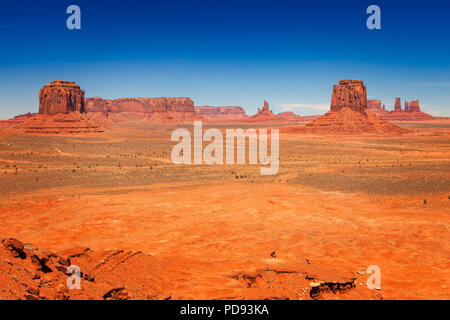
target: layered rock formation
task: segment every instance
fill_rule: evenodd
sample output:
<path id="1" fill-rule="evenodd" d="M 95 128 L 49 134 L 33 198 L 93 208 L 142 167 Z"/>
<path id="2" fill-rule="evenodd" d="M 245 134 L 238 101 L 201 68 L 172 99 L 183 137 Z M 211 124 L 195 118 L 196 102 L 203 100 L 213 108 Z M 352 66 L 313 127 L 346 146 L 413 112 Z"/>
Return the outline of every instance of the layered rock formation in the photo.
<path id="1" fill-rule="evenodd" d="M 361 80 L 340 80 L 338 85 L 334 85 L 331 104 L 331 111 L 338 111 L 345 107 L 355 111 L 363 113 L 367 108 L 367 92 L 365 86 Z"/>
<path id="2" fill-rule="evenodd" d="M 277 120 L 277 116 L 271 111 L 269 107 L 269 103 L 266 101 L 264 101 L 264 104 L 262 108 L 258 108 L 258 113 L 251 117 L 251 120 L 254 121 L 268 121 Z"/>
<path id="3" fill-rule="evenodd" d="M 86 133 L 94 133 L 103 132 L 104 128 L 100 126 L 97 122 L 85 114 L 84 96 L 85 92 L 77 85 L 71 81 L 65 81 L 57 80 L 46 85 L 40 90 L 39 99 L 39 114 L 27 116 L 17 128 L 24 129 L 25 133 L 46 134 L 63 134 Z"/>
<path id="4" fill-rule="evenodd" d="M 326 134 L 394 134 L 408 133 L 409 130 L 401 128 L 387 121 L 381 119 L 375 115 L 369 112 L 357 112 L 345 107 L 338 111 L 331 111 L 327 113 L 311 123 L 306 125 L 305 128 L 305 133 Z"/>
<path id="5" fill-rule="evenodd" d="M 94 251 L 85 247 L 76 247 L 56 252 L 43 248 L 39 248 L 13 238 L 5 238 L 0 243 L 0 283 L 3 288 L 9 288 L 1 292 L 1 300 L 118 300 L 141 299 L 160 300 L 170 297 L 167 293 L 163 294 L 161 289 L 170 287 L 169 281 L 159 277 L 167 272 L 162 265 L 153 257 L 138 251 L 136 252 L 124 250 Z M 68 289 L 67 283 L 69 279 L 68 270 L 71 265 L 78 273 L 78 277 L 71 276 L 75 290 Z M 137 270 L 145 270 L 159 275 L 157 279 Z M 79 283 L 81 289 L 75 289 Z"/>
<path id="6" fill-rule="evenodd" d="M 368 101 L 368 110 L 378 116 L 382 119 L 390 121 L 414 121 L 429 120 L 434 118 L 430 115 L 425 113 L 420 110 L 419 100 L 405 101 L 404 105 L 405 109 L 403 110 L 401 106 L 401 98 L 395 98 L 394 111 L 388 111 L 384 109 L 381 109 L 377 106 L 379 105 L 378 100 L 374 99 Z"/>
<path id="7" fill-rule="evenodd" d="M 34 113 L 27 113 L 25 114 L 19 115 L 14 117 L 14 118 L 7 120 L 0 120 L 0 126 L 9 127 L 13 127 L 21 124 L 31 118 L 37 115 Z"/>
<path id="8" fill-rule="evenodd" d="M 122 98 L 114 100 L 107 100 L 96 97 L 85 99 L 87 114 L 94 116 L 98 119 L 116 122 L 133 121 L 140 121 L 144 120 L 152 122 L 179 122 L 190 121 L 201 118 L 195 112 L 194 104 L 192 100 L 184 97 L 180 98 Z"/>
<path id="9" fill-rule="evenodd" d="M 338 85 L 334 85 L 330 111 L 307 125 L 303 128 L 288 128 L 285 132 L 299 132 L 319 134 L 362 134 L 366 133 L 377 134 L 398 134 L 408 132 L 408 130 L 401 128 L 379 118 L 375 115 L 367 110 L 367 97 L 366 88 L 361 80 L 340 80 Z M 371 109 L 381 109 L 381 102 L 375 101 L 370 101 Z"/>
<path id="10" fill-rule="evenodd" d="M 42 114 L 53 115 L 61 113 L 67 113 L 75 111 L 84 112 L 84 98 L 85 92 L 77 85 L 72 81 L 68 81 L 56 80 L 46 85 L 40 90 L 39 99 L 39 113 Z"/>
<path id="11" fill-rule="evenodd" d="M 69 134 L 92 133 L 97 133 L 104 132 L 105 128 L 92 118 L 87 115 L 88 114 L 77 112 L 71 112 L 66 114 L 61 113 L 54 115 L 43 115 L 39 114 L 27 120 L 18 126 L 26 132 L 24 133 L 35 134 Z"/>
<path id="12" fill-rule="evenodd" d="M 195 111 L 197 114 L 205 119 L 216 121 L 236 120 L 240 120 L 248 118 L 248 117 L 243 108 L 239 106 L 216 107 L 208 106 L 198 106 L 200 107 L 195 107 Z"/>

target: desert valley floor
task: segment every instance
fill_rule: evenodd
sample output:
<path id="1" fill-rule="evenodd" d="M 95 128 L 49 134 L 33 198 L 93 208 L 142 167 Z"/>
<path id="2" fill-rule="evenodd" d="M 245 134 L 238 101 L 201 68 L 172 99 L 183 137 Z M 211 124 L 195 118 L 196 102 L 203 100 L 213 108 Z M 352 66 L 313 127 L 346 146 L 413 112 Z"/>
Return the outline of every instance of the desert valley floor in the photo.
<path id="1" fill-rule="evenodd" d="M 221 299 L 450 299 L 450 244 L 449 240 L 450 202 L 450 122 L 431 122 L 425 123 L 405 123 L 400 125 L 413 131 L 408 134 L 393 136 L 334 136 L 281 133 L 280 138 L 280 169 L 277 176 L 260 177 L 259 166 L 239 165 L 173 165 L 170 156 L 173 144 L 169 136 L 176 127 L 148 125 L 136 126 L 122 125 L 98 134 L 80 135 L 18 135 L 14 129 L 2 129 L 0 141 L 0 238 L 16 238 L 23 242 L 26 250 L 36 248 L 68 258 L 88 275 L 83 281 L 81 291 L 65 289 L 67 276 L 49 266 L 54 271 L 36 275 L 31 262 L 14 259 L 3 245 L 0 250 L 0 299 L 40 298 Z M 368 276 L 364 270 L 372 264 L 381 268 L 381 290 L 370 290 L 365 286 Z"/>

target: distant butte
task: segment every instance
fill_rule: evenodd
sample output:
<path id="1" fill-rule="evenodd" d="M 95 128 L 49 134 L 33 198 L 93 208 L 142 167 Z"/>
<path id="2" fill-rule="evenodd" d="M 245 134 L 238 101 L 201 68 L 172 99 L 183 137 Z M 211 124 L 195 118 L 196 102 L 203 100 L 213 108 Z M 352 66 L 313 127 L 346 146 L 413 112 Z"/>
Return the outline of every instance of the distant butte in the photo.
<path id="1" fill-rule="evenodd" d="M 361 80 L 340 80 L 338 85 L 334 85 L 330 111 L 304 127 L 299 128 L 291 127 L 284 130 L 289 133 L 296 133 L 298 132 L 318 134 L 362 134 L 366 133 L 373 134 L 398 134 L 407 132 L 410 130 L 403 129 L 379 118 L 375 115 L 367 111 L 367 95 L 366 88 Z M 374 105 L 373 100 L 369 104 Z"/>
<path id="2" fill-rule="evenodd" d="M 225 106 L 221 107 L 205 106 L 199 106 L 195 108 L 195 112 L 206 120 L 221 121 L 243 120 L 248 118 L 248 116 L 243 108 L 239 106 Z"/>
<path id="3" fill-rule="evenodd" d="M 384 120 L 393 121 L 414 121 L 429 120 L 434 118 L 430 115 L 421 111 L 420 107 L 419 100 L 405 101 L 405 109 L 403 110 L 401 106 L 401 98 L 395 98 L 394 109 L 393 111 L 389 111 L 385 108 L 383 103 L 383 109 L 381 106 L 381 101 L 376 99 L 368 100 L 368 110 L 379 117 Z"/>

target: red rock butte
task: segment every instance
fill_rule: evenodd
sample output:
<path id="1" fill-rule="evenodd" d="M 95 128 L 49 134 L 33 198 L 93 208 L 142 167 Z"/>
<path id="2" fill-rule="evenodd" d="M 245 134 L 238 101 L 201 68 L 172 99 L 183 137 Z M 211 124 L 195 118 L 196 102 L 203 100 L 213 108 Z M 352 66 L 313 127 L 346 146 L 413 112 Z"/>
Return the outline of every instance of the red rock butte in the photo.
<path id="1" fill-rule="evenodd" d="M 345 107 L 349 108 L 354 111 L 360 112 L 364 112 L 367 108 L 367 93 L 366 88 L 362 81 L 363 80 L 340 80 L 338 85 L 334 85 L 331 106 L 331 111 L 338 111 Z"/>
<path id="2" fill-rule="evenodd" d="M 368 105 L 366 88 L 361 80 L 340 80 L 338 85 L 334 85 L 331 103 L 331 110 L 311 123 L 302 128 L 289 128 L 285 131 L 289 133 L 303 132 L 317 134 L 360 134 L 364 133 L 375 134 L 399 134 L 408 132 L 408 130 L 399 127 L 379 118 L 367 110 Z M 371 101 L 371 107 L 375 104 L 377 108 L 382 103 Z"/>
<path id="3" fill-rule="evenodd" d="M 46 85 L 40 90 L 39 99 L 39 114 L 29 116 L 16 128 L 23 129 L 25 133 L 34 134 L 67 134 L 90 133 L 97 133 L 105 131 L 96 121 L 88 116 L 85 112 L 84 91 L 72 81 L 68 81 L 56 80 Z"/>
<path id="4" fill-rule="evenodd" d="M 83 113 L 84 111 L 84 98 L 85 92 L 77 85 L 72 81 L 68 81 L 56 80 L 46 85 L 40 90 L 39 99 L 39 114 L 54 115 L 62 113 L 67 113 L 75 111 Z"/>
<path id="5" fill-rule="evenodd" d="M 195 112 L 199 115 L 206 119 L 211 120 L 240 120 L 248 118 L 248 117 L 243 108 L 239 106 L 225 106 L 221 107 L 205 106 L 199 106 L 195 108 Z"/>

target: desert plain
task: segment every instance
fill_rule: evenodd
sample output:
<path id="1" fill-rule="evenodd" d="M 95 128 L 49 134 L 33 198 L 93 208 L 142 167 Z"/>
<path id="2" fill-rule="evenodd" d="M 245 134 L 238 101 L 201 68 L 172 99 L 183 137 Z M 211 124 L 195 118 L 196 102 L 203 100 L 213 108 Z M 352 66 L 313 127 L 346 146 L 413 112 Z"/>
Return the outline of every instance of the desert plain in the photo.
<path id="1" fill-rule="evenodd" d="M 260 165 L 174 165 L 171 160 L 171 132 L 180 126 L 142 123 L 110 125 L 103 133 L 29 135 L 8 127 L 0 128 L 0 238 L 18 238 L 25 246 L 15 251 L 29 252 L 26 259 L 16 259 L 5 245 L 0 247 L 0 299 L 357 299 L 450 299 L 450 159 L 450 120 L 397 123 L 411 132 L 402 135 L 372 134 L 349 135 L 286 133 L 280 123 L 236 124 L 239 128 L 280 128 L 280 167 L 276 176 L 260 176 Z M 69 263 L 79 266 L 83 274 L 80 290 L 67 290 L 65 268 Z M 380 267 L 382 288 L 370 289 L 365 285 L 369 275 L 366 271 L 372 264 Z M 204 124 L 205 128 L 212 127 L 224 130 L 229 124 Z M 40 263 L 50 269 L 37 271 L 35 266 Z M 180 125 L 192 131 L 192 125 Z"/>

